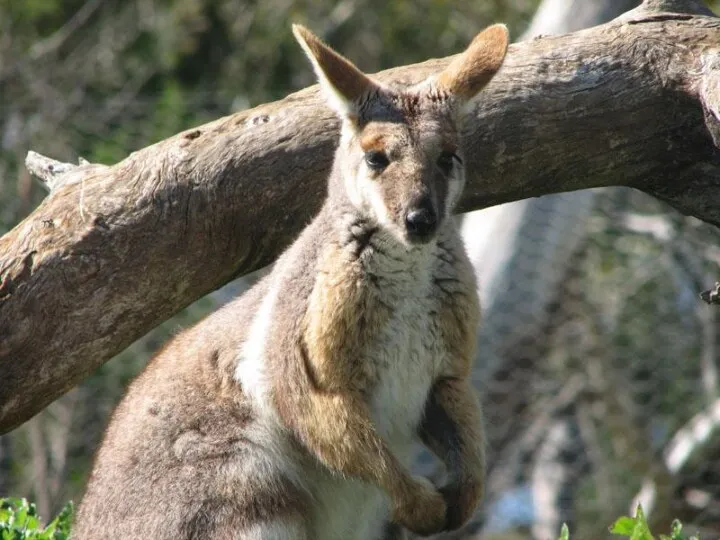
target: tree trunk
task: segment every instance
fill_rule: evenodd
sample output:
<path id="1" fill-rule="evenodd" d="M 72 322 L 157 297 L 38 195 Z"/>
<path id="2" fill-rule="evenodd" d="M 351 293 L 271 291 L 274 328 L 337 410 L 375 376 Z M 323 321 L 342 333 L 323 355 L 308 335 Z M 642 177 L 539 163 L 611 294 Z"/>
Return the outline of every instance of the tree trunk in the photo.
<path id="1" fill-rule="evenodd" d="M 24 221 L 0 240 L 0 433 L 25 421 L 135 339 L 189 303 L 233 278 L 269 263 L 287 246 L 321 205 L 339 123 L 322 102 L 315 87 L 274 102 L 187 131 L 134 153 L 113 167 L 84 164 L 62 173 L 37 166 L 56 185 L 48 198 Z M 461 207 L 464 211 L 550 193 L 619 184 L 637 187 L 711 223 L 720 225 L 720 151 L 720 23 L 699 1 L 648 0 L 642 7 L 607 25 L 569 35 L 514 44 L 503 69 L 483 93 L 468 116 L 464 140 L 468 158 L 468 183 Z M 416 82 L 443 68 L 448 58 L 382 72 L 379 77 L 386 81 Z"/>
<path id="2" fill-rule="evenodd" d="M 557 35 L 575 31 L 597 25 L 606 22 L 639 5 L 640 0 L 601 0 L 597 1 L 573 0 L 544 0 L 538 8 L 528 29 L 523 38 L 528 39 L 547 34 Z"/>

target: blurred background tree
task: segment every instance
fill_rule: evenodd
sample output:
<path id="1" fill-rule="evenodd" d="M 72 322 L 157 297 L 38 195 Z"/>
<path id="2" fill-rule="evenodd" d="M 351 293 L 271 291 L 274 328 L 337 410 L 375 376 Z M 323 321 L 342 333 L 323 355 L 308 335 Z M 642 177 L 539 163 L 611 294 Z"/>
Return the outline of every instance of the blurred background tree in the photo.
<path id="1" fill-rule="evenodd" d="M 527 29 L 540 0 L 492 0 L 465 2 L 442 0 L 103 0 L 0 0 L 0 234 L 9 230 L 37 205 L 45 193 L 22 166 L 29 148 L 62 161 L 75 161 L 81 156 L 93 162 L 115 163 L 132 151 L 206 121 L 280 97 L 314 83 L 312 72 L 290 33 L 290 22 L 303 22 L 369 72 L 458 52 L 483 26 L 504 20 L 516 39 Z M 631 190 L 603 190 L 586 214 L 571 259 L 554 269 L 564 282 L 542 322 L 544 341 L 528 340 L 510 365 L 528 374 L 523 380 L 525 408 L 507 405 L 498 395 L 517 391 L 517 387 L 497 385 L 487 389 L 495 464 L 493 468 L 492 517 L 476 527 L 488 534 L 527 531 L 545 518 L 552 529 L 559 519 L 589 523 L 597 532 L 609 513 L 623 511 L 644 480 L 658 481 L 655 473 L 672 436 L 717 400 L 717 323 L 713 312 L 697 304 L 695 292 L 718 274 L 718 232 Z M 250 275 L 204 298 L 141 339 L 31 421 L 0 439 L 0 495 L 26 496 L 37 502 L 40 515 L 53 516 L 68 499 L 79 500 L 93 454 L 109 414 L 128 382 L 170 335 L 195 321 L 253 282 Z M 693 463 L 692 473 L 673 486 L 705 503 L 685 517 L 719 533 L 720 472 L 699 465 L 718 454 L 704 454 Z M 559 471 L 549 515 L 538 501 L 539 470 Z M 522 309 L 514 305 L 492 328 L 495 336 L 503 336 L 503 326 L 523 329 Z M 551 15 L 573 0 L 546 0 L 544 6 Z M 614 410 L 632 421 L 619 425 L 608 415 Z M 633 443 L 651 446 L 637 458 Z M 620 405 L 607 396 L 619 394 Z M 639 425 L 648 431 L 632 435 Z"/>

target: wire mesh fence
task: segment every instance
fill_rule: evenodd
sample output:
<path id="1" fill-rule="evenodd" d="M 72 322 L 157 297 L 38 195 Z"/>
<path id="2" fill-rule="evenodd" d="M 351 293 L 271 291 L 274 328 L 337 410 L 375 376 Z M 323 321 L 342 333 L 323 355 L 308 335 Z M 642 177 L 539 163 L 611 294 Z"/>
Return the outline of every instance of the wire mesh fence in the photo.
<path id="1" fill-rule="evenodd" d="M 615 517 L 641 502 L 658 529 L 669 530 L 672 518 L 679 517 L 709 538 L 718 537 L 717 504 L 720 487 L 714 475 L 717 441 L 717 311 L 701 302 L 696 294 L 714 280 L 718 234 L 713 228 L 680 214 L 638 192 L 617 188 L 596 192 L 584 224 L 569 231 L 553 231 L 552 219 L 529 215 L 534 233 L 518 239 L 514 249 L 528 249 L 520 269 L 508 268 L 515 281 L 503 286 L 525 288 L 554 287 L 540 325 L 527 320 L 527 310 L 516 299 L 488 315 L 496 318 L 492 328 L 528 328 L 528 334 L 503 347 L 504 357 L 477 382 L 484 397 L 490 443 L 489 493 L 484 525 L 486 534 L 511 524 L 535 538 L 552 538 L 566 521 L 580 538 L 598 538 Z M 543 246 L 557 235 L 575 246 L 571 256 L 553 268 L 543 264 Z M 501 329 L 493 337 L 481 334 L 478 364 L 483 366 L 482 343 L 505 338 Z M 567 207 L 553 206 L 551 212 L 568 212 Z M 572 195 L 564 195 L 564 202 L 573 203 Z"/>

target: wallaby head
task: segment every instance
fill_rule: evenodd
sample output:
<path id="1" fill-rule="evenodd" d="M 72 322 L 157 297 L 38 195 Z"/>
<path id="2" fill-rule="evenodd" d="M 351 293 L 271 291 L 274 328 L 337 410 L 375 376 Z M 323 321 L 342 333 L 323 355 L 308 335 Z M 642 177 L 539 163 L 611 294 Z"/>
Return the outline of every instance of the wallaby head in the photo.
<path id="1" fill-rule="evenodd" d="M 508 47 L 508 31 L 504 25 L 493 25 L 477 35 L 465 52 L 457 56 L 444 71 L 419 84 L 404 88 L 389 87 L 372 79 L 302 26 L 294 25 L 293 32 L 312 63 L 328 101 L 342 120 L 341 139 L 330 184 L 330 198 L 343 197 L 363 216 L 407 246 L 428 243 L 452 212 L 461 195 L 466 180 L 458 124 L 465 105 L 488 83 L 502 65 Z"/>

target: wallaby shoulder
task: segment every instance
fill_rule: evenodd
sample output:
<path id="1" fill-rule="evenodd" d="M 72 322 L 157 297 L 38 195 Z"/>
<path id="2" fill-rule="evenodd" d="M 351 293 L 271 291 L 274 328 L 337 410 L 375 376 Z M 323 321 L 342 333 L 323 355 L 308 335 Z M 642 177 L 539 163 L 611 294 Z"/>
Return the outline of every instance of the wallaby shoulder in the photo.
<path id="1" fill-rule="evenodd" d="M 294 484 L 285 478 L 267 476 L 268 485 L 259 485 L 245 467 L 262 469 L 262 457 L 253 453 L 248 434 L 257 434 L 257 415 L 233 375 L 238 352 L 253 314 L 267 287 L 262 280 L 251 290 L 171 340 L 130 386 L 126 395 L 116 409 L 97 456 L 73 533 L 73 538 L 153 538 L 158 540 L 209 537 L 212 530 L 238 531 L 264 519 L 286 513 L 297 513 L 303 500 Z"/>

